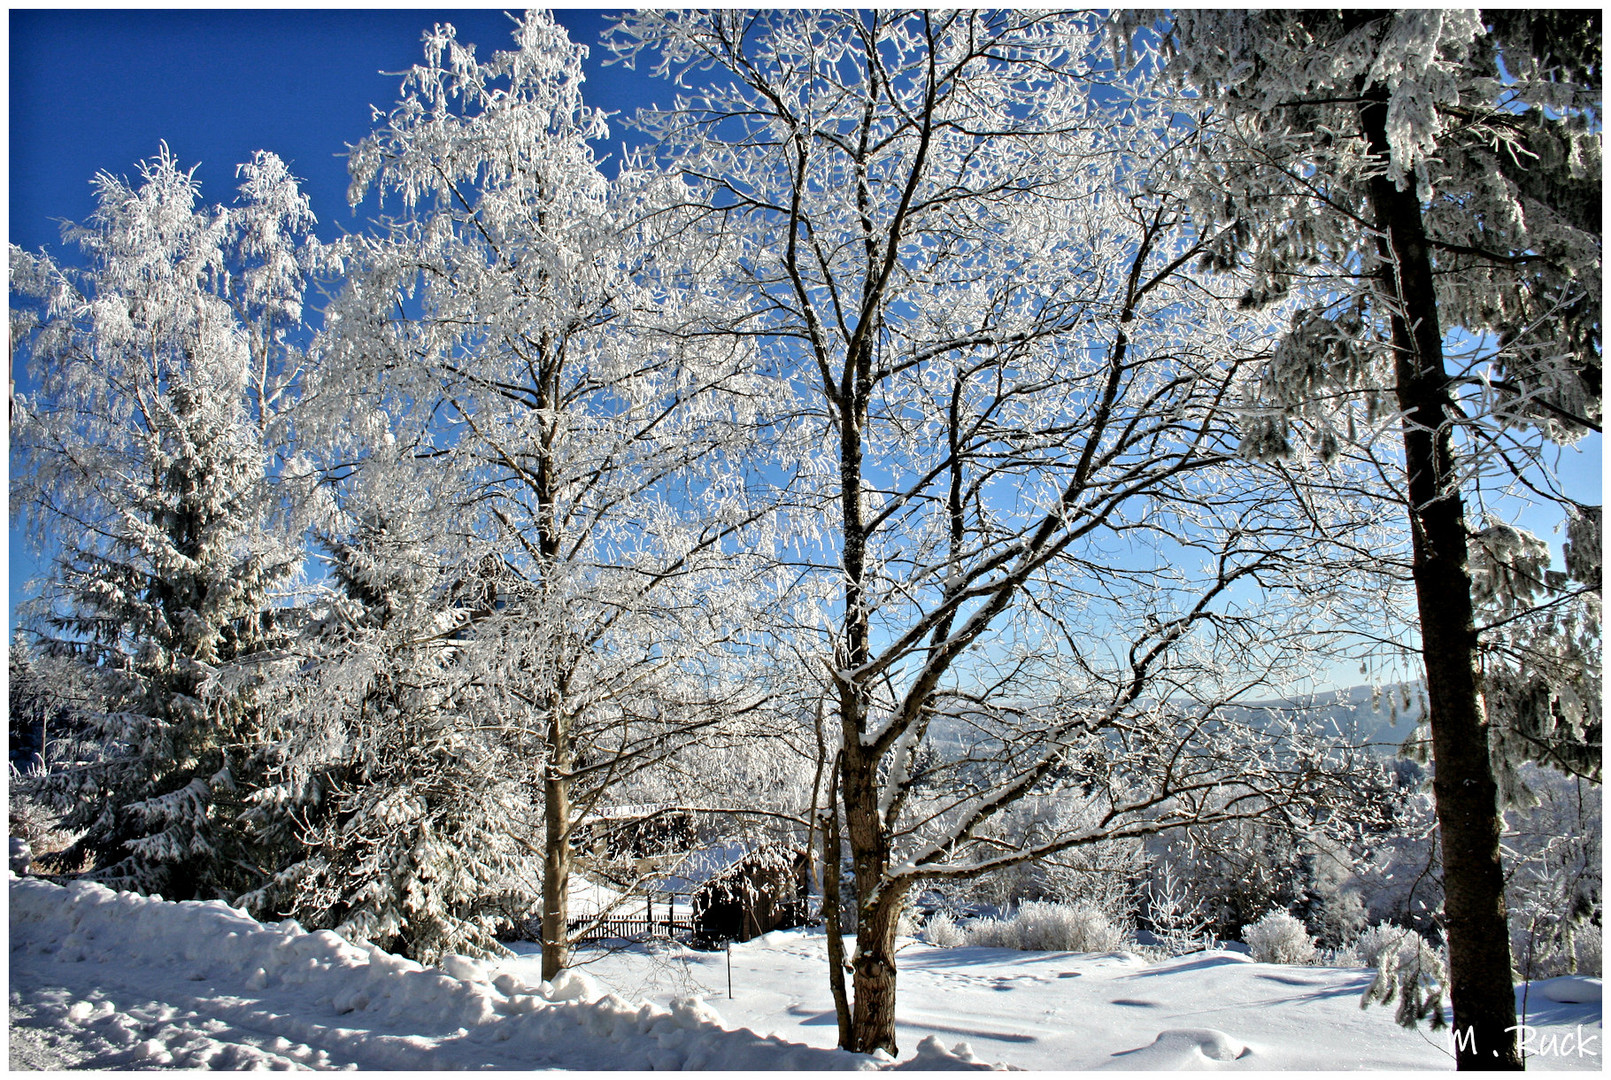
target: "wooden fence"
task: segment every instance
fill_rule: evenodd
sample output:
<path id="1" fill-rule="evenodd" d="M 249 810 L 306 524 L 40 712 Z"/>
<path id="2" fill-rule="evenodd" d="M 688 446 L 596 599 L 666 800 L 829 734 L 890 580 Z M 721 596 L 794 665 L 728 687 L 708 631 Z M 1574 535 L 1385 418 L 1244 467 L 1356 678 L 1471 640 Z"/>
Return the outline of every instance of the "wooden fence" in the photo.
<path id="1" fill-rule="evenodd" d="M 663 918 L 650 919 L 647 915 L 610 917 L 594 920 L 583 919 L 571 920 L 568 924 L 568 932 L 574 936 L 581 930 L 581 935 L 572 938 L 578 942 L 589 942 L 610 939 L 636 939 L 662 935 L 675 938 L 690 935 L 694 927 L 689 919 Z"/>

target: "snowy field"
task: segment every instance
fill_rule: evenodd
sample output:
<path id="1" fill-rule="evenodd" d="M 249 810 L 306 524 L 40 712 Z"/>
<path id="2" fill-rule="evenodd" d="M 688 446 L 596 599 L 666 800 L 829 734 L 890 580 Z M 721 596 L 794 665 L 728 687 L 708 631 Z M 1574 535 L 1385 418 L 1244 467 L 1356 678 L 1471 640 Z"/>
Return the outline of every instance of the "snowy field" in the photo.
<path id="1" fill-rule="evenodd" d="M 81 883 L 64 888 L 33 879 L 11 879 L 10 1062 L 13 1068 L 221 1068 L 768 1069 L 964 1068 L 990 1062 L 1025 1069 L 1434 1069 L 1451 1067 L 1448 1034 L 1403 1031 L 1385 1008 L 1359 1009 L 1366 971 L 1258 964 L 1235 952 L 1208 952 L 1152 964 L 1130 954 L 1091 955 L 905 945 L 900 956 L 900 1061 L 893 1062 L 832 1050 L 835 1035 L 820 931 L 778 932 L 731 949 L 732 998 L 728 998 L 728 956 L 668 946 L 587 952 L 583 972 L 542 985 L 533 954 L 477 964 L 454 957 L 439 971 L 288 923 L 265 927 L 221 903 L 169 903 Z M 1600 980 L 1554 978 L 1527 989 L 1529 1068 L 1601 1068 Z"/>

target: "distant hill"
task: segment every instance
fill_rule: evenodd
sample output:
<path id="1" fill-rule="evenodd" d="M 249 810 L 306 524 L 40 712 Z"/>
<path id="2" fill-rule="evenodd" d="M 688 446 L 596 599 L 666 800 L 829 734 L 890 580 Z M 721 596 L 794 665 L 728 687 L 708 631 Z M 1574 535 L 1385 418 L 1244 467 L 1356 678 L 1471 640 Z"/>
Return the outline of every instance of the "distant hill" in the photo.
<path id="1" fill-rule="evenodd" d="M 1334 735 L 1354 744 L 1370 744 L 1392 753 L 1409 737 L 1422 716 L 1425 708 L 1421 686 L 1418 682 L 1379 687 L 1361 686 L 1269 702 L 1250 703 L 1237 709 L 1238 718 L 1255 723 L 1260 712 L 1289 721 L 1302 730 Z"/>
<path id="2" fill-rule="evenodd" d="M 1288 724 L 1302 732 L 1332 736 L 1352 745 L 1370 745 L 1392 757 L 1413 731 L 1425 708 L 1419 682 L 1378 687 L 1360 686 L 1291 698 L 1245 703 L 1222 710 L 1227 718 L 1268 730 L 1284 729 Z M 955 760 L 970 746 L 991 746 L 992 740 L 967 722 L 955 717 L 939 717 L 928 732 L 928 743 L 940 760 Z"/>

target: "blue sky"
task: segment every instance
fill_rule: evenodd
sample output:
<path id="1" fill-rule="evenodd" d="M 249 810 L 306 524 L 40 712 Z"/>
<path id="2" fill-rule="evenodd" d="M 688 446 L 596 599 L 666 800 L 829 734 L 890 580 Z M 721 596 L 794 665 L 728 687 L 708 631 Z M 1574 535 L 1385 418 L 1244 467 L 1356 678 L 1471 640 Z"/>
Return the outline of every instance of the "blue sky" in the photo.
<path id="1" fill-rule="evenodd" d="M 94 209 L 90 181 L 99 169 L 131 176 L 137 161 L 154 155 L 163 139 L 186 166 L 198 162 L 204 200 L 223 203 L 234 194 L 234 167 L 260 148 L 278 153 L 305 183 L 324 238 L 363 222 L 346 207 L 345 149 L 370 131 L 370 105 L 388 109 L 397 96 L 401 72 L 422 58 L 420 38 L 436 22 L 451 22 L 482 57 L 511 46 L 509 17 L 502 10 L 421 8 L 404 10 L 110 11 L 15 10 L 10 12 L 10 241 L 28 249 L 59 245 L 58 217 L 80 221 Z M 664 82 L 602 62 L 608 54 L 597 45 L 609 12 L 572 9 L 556 13 L 575 41 L 590 45 L 587 96 L 594 106 L 628 112 L 667 90 Z M 623 127 L 612 123 L 612 147 L 618 147 Z"/>
<path id="2" fill-rule="evenodd" d="M 510 17 L 501 9 L 422 8 L 397 10 L 10 10 L 9 242 L 34 251 L 42 246 L 71 262 L 77 253 L 61 246 L 59 220 L 82 221 L 95 209 L 91 180 L 99 170 L 132 177 L 140 160 L 154 156 L 164 139 L 184 166 L 196 165 L 204 202 L 229 202 L 235 193 L 235 167 L 259 148 L 276 152 L 304 182 L 322 239 L 361 229 L 372 206 L 348 209 L 345 150 L 371 130 L 371 106 L 388 109 L 396 99 L 402 73 L 422 59 L 421 36 L 437 22 L 450 22 L 481 57 L 512 46 Z M 606 10 L 562 10 L 555 13 L 575 41 L 589 45 L 586 95 L 593 106 L 627 113 L 670 91 L 664 81 L 602 61 L 610 55 L 597 44 L 610 19 Z M 12 602 L 36 566 L 20 537 L 12 533 L 9 556 Z M 611 140 L 600 152 L 616 153 L 628 132 L 612 120 Z M 15 373 L 21 390 L 29 386 L 26 371 Z"/>

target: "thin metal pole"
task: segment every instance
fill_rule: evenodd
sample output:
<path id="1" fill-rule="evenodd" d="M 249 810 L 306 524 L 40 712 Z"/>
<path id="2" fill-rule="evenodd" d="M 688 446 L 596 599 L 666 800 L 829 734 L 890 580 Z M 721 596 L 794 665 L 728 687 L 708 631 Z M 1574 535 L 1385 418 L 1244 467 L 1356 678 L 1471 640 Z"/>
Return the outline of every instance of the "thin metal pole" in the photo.
<path id="1" fill-rule="evenodd" d="M 728 985 L 728 997 L 730 1001 L 733 997 L 732 992 L 731 939 L 726 944 L 727 977 Z"/>

